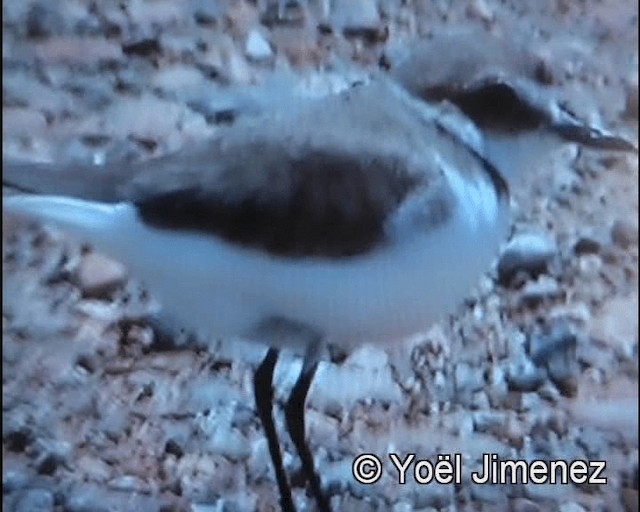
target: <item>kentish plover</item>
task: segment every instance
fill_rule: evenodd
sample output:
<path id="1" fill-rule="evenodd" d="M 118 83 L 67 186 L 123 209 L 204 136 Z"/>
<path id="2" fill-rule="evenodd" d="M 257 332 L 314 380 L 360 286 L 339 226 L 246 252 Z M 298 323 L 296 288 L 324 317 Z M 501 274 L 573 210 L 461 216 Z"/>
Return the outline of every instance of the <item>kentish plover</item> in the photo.
<path id="1" fill-rule="evenodd" d="M 198 148 L 146 162 L 103 166 L 4 164 L 4 183 L 29 193 L 5 197 L 5 211 L 56 224 L 126 264 L 132 273 L 142 279 L 170 314 L 185 325 L 219 336 L 240 335 L 271 346 L 253 378 L 257 409 L 267 435 L 283 510 L 295 510 L 272 415 L 272 378 L 279 350 L 289 348 L 305 356 L 303 369 L 285 408 L 286 426 L 298 452 L 313 496 L 322 512 L 331 508 L 304 437 L 304 404 L 314 373 L 327 345 L 334 344 L 346 349 L 360 343 L 394 341 L 422 330 L 460 301 L 490 264 L 507 232 L 511 150 L 501 142 L 526 135 L 573 141 L 609 149 L 634 149 L 624 140 L 582 124 L 543 95 L 532 82 L 501 75 L 479 75 L 468 81 L 442 78 L 434 88 L 400 65 L 392 74 L 396 80 L 381 77 L 325 98 L 293 101 L 288 109 L 274 109 L 236 122 L 216 139 Z M 414 72 L 430 72 L 419 67 L 419 59 L 409 64 Z M 478 127 L 496 135 L 495 140 L 482 135 Z"/>

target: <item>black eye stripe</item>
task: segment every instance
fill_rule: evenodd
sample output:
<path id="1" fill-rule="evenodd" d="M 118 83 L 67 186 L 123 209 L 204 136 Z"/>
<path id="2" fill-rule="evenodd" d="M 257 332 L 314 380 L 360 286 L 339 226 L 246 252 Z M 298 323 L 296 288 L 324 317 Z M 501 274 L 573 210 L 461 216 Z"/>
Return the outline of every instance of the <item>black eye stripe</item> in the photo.
<path id="1" fill-rule="evenodd" d="M 537 128 L 547 122 L 547 116 L 545 112 L 530 103 L 512 86 L 504 82 L 492 82 L 474 86 L 461 91 L 453 95 L 450 99 L 456 105 L 481 128 L 492 129 L 498 131 L 518 132 Z"/>

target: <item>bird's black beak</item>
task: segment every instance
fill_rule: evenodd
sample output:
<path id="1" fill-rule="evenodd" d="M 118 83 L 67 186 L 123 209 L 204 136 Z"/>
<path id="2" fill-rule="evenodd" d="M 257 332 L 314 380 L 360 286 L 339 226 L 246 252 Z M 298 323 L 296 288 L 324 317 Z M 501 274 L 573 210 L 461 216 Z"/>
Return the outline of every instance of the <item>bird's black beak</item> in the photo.
<path id="1" fill-rule="evenodd" d="M 583 145 L 587 147 L 603 150 L 638 152 L 638 148 L 636 144 L 622 137 L 606 131 L 602 129 L 590 126 L 584 123 L 570 112 L 563 108 L 560 108 L 558 115 L 552 122 L 551 126 L 552 130 L 565 140 L 569 142 L 575 142 Z"/>

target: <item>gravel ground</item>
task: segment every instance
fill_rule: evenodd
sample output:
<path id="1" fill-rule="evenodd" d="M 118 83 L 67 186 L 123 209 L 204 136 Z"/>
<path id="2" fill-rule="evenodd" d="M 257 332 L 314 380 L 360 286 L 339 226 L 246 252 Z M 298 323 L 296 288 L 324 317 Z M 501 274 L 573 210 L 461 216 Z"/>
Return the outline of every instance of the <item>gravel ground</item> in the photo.
<path id="1" fill-rule="evenodd" d="M 307 409 L 307 438 L 336 511 L 396 510 L 637 511 L 638 499 L 638 156 L 596 154 L 567 148 L 514 191 L 514 232 L 500 259 L 453 315 L 412 339 L 389 348 L 363 347 L 339 363 L 322 363 L 310 394 Z M 268 82 L 275 70 L 292 69 L 308 90 L 341 82 L 353 69 L 367 72 L 398 50 L 435 31 L 471 27 L 509 35 L 543 55 L 559 97 L 582 116 L 636 138 L 638 125 L 638 11 L 633 1 L 609 0 L 520 2 L 487 0 L 465 2 L 378 0 L 288 2 L 281 21 L 274 0 L 97 1 L 65 0 L 58 3 L 3 1 L 3 155 L 42 161 L 112 161 L 161 155 L 214 135 L 229 121 L 226 86 Z M 3 217 L 3 507 L 18 511 L 277 511 L 278 497 L 265 440 L 254 410 L 251 375 L 265 348 L 231 340 L 198 341 L 170 351 L 142 317 L 156 306 L 118 264 L 73 243 L 62 233 Z M 470 470 L 479 470 L 483 453 L 520 459 L 606 460 L 606 484 L 478 485 L 470 483 Z M 462 454 L 463 481 L 460 485 L 399 484 L 387 454 L 391 452 L 437 461 L 437 454 Z M 352 478 L 351 463 L 359 453 L 374 453 L 384 461 L 384 474 L 376 484 L 360 485 Z M 277 368 L 278 398 L 285 398 L 301 362 L 286 356 Z M 290 442 L 284 440 L 285 462 L 296 483 L 297 460 Z M 293 491 L 301 511 L 313 508 L 299 484 Z"/>

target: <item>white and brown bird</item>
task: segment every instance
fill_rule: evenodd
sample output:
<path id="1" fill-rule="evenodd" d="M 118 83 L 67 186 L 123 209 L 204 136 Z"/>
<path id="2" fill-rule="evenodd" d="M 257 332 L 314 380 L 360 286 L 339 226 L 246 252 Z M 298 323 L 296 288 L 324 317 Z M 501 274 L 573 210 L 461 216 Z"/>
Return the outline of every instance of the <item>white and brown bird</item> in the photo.
<path id="1" fill-rule="evenodd" d="M 290 349 L 304 356 L 304 365 L 285 408 L 286 423 L 319 511 L 332 509 L 304 437 L 304 405 L 318 362 L 329 344 L 347 350 L 357 344 L 392 342 L 423 330 L 462 299 L 495 256 L 509 226 L 509 187 L 518 151 L 528 148 L 523 141 L 531 140 L 531 150 L 539 156 L 542 146 L 535 141 L 576 142 L 602 149 L 636 150 L 628 141 L 583 124 L 557 105 L 526 72 L 512 76 L 505 71 L 508 58 L 497 62 L 497 66 L 480 68 L 471 56 L 446 60 L 459 52 L 434 53 L 442 42 L 436 38 L 387 75 L 323 98 L 291 101 L 287 108 L 265 108 L 261 115 L 241 117 L 215 140 L 177 154 L 139 163 L 93 166 L 4 162 L 4 183 L 23 192 L 4 198 L 4 211 L 57 225 L 126 264 L 132 274 L 143 280 L 168 313 L 186 327 L 217 336 L 242 336 L 270 346 L 254 377 L 256 405 L 268 439 L 283 510 L 295 510 L 272 415 L 274 369 L 280 349 Z"/>

